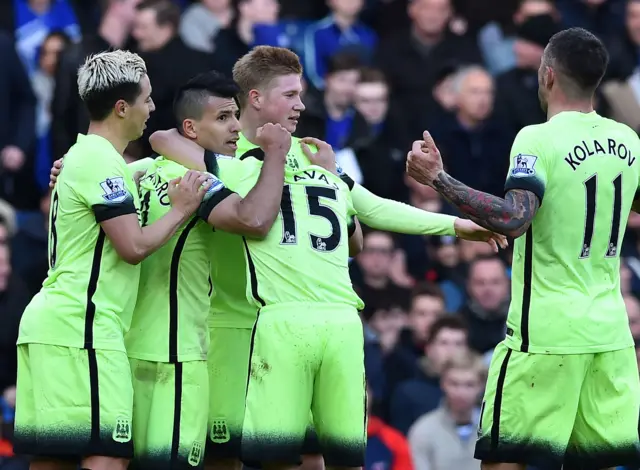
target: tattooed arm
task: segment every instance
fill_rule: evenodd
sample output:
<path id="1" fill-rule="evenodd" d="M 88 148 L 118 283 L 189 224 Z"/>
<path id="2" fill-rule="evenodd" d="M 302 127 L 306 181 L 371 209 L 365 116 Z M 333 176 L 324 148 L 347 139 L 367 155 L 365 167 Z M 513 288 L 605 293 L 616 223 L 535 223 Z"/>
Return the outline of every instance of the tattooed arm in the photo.
<path id="1" fill-rule="evenodd" d="M 508 190 L 504 199 L 471 188 L 450 176 L 442 170 L 432 183 L 433 187 L 460 210 L 476 223 L 494 232 L 516 238 L 524 234 L 528 229 L 539 207 L 539 198 L 532 192 L 520 189 Z"/>

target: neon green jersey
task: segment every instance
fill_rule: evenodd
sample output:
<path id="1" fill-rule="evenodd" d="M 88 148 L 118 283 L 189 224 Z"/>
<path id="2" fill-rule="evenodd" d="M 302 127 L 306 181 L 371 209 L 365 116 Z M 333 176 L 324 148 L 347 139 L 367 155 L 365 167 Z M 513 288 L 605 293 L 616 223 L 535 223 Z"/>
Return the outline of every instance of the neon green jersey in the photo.
<path id="1" fill-rule="evenodd" d="M 142 262 L 139 291 L 130 330 L 125 339 L 128 357 L 157 362 L 181 362 L 197 360 L 206 360 L 208 348 L 207 320 L 211 293 L 210 260 L 208 253 L 209 238 L 213 232 L 207 223 L 196 216 L 184 224 L 167 243 Z M 141 204 L 141 222 L 143 226 L 150 225 L 165 215 L 171 207 L 167 191 L 170 181 L 185 175 L 187 168 L 161 157 L 152 162 L 139 184 L 139 193 Z M 206 200 L 221 192 L 222 185 L 214 185 L 209 190 Z"/>
<path id="2" fill-rule="evenodd" d="M 558 354 L 591 353 L 625 348 L 633 345 L 626 312 L 620 291 L 620 269 L 619 248 L 639 181 L 640 163 L 640 142 L 636 133 L 626 126 L 592 113 L 563 112 L 545 123 L 522 129 L 514 142 L 511 154 L 512 159 L 505 190 L 522 189 L 534 192 L 542 202 L 529 230 L 515 242 L 513 260 L 512 299 L 507 324 L 506 346 L 526 352 Z"/>
<path id="3" fill-rule="evenodd" d="M 247 296 L 258 308 L 269 305 L 302 302 L 346 304 L 360 309 L 364 305 L 353 290 L 348 269 L 348 224 L 354 212 L 349 187 L 340 178 L 317 166 L 304 165 L 294 152 L 295 162 L 290 154 L 285 170 L 285 178 L 280 213 L 266 238 L 262 240 L 243 238 L 246 258 L 247 278 L 246 290 Z M 264 153 L 259 149 L 251 149 L 240 158 L 246 168 L 240 170 L 243 178 L 237 178 L 229 188 L 244 196 L 253 188 L 260 174 Z M 229 181 L 223 169 L 220 173 L 222 181 Z"/>
<path id="4" fill-rule="evenodd" d="M 135 213 L 139 207 L 137 191 L 131 174 L 123 158 L 107 140 L 97 135 L 79 135 L 77 141 L 67 153 L 51 199 L 49 234 L 49 272 L 41 290 L 26 308 L 21 321 L 18 343 L 38 343 L 80 348 L 110 349 L 124 351 L 124 334 L 129 328 L 136 298 L 140 268 L 121 259 L 98 223 L 123 215 Z"/>

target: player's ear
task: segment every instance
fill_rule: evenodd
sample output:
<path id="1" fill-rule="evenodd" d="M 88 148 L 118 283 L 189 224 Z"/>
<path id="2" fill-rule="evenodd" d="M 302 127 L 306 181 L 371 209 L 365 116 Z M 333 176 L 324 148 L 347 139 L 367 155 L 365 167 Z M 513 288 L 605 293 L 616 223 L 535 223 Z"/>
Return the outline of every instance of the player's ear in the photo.
<path id="1" fill-rule="evenodd" d="M 547 89 L 551 89 L 555 81 L 555 73 L 552 67 L 548 66 L 545 66 L 544 75 L 545 82 L 545 86 Z"/>
<path id="2" fill-rule="evenodd" d="M 182 124 L 182 126 L 183 132 L 185 136 L 192 139 L 196 139 L 197 137 L 197 124 L 194 120 L 190 119 L 185 119 Z"/>
<path id="3" fill-rule="evenodd" d="M 254 89 L 253 89 L 249 91 L 248 98 L 248 104 L 256 109 L 260 109 L 262 106 L 263 99 L 262 95 L 258 90 Z"/>
<path id="4" fill-rule="evenodd" d="M 126 113 L 128 108 L 128 103 L 124 100 L 122 99 L 117 101 L 114 107 L 116 115 L 119 117 L 124 118 L 126 117 Z"/>

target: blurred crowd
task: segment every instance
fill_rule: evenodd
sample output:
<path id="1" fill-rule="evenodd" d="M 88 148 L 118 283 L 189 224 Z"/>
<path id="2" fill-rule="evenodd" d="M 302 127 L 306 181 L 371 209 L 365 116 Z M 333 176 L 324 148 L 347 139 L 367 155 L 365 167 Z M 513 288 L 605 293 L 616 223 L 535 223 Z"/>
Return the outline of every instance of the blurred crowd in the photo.
<path id="1" fill-rule="evenodd" d="M 512 140 L 521 127 L 545 121 L 537 96 L 537 71 L 545 44 L 554 33 L 568 26 L 582 26 L 601 36 L 610 51 L 611 63 L 598 95 L 597 110 L 640 131 L 640 0 L 29 0 L 0 1 L 0 395 L 0 469 L 24 470 L 25 462 L 11 455 L 11 425 L 15 394 L 17 330 L 22 312 L 47 273 L 48 172 L 54 160 L 63 156 L 79 134 L 87 131 L 88 119 L 77 94 L 76 70 L 87 55 L 111 48 L 129 48 L 145 59 L 157 109 L 151 116 L 145 136 L 128 146 L 126 158 L 134 160 L 152 153 L 147 138 L 153 131 L 175 127 L 171 106 L 175 89 L 196 73 L 214 68 L 229 75 L 235 61 L 257 44 L 287 47 L 299 53 L 305 67 L 305 108 L 296 135 L 318 137 L 332 144 L 339 163 L 354 180 L 377 194 L 434 212 L 455 213 L 435 192 L 404 175 L 404 161 L 411 142 L 428 128 L 439 146 L 449 174 L 475 188 L 501 196 Z M 473 459 L 480 399 L 491 351 L 505 335 L 505 321 L 510 295 L 510 251 L 494 255 L 488 246 L 445 236 L 405 236 L 366 230 L 363 251 L 352 264 L 352 281 L 367 305 L 362 314 L 366 337 L 366 365 L 372 402 L 366 470 L 479 470 L 479 463 Z M 640 215 L 632 214 L 625 237 L 621 270 L 622 286 L 632 331 L 640 343 Z"/>

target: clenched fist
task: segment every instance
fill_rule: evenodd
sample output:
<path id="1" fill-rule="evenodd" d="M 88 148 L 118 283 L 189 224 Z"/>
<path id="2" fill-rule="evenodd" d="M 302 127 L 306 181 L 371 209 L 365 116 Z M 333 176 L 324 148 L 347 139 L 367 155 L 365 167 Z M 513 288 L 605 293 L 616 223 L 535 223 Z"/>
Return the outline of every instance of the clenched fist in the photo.
<path id="1" fill-rule="evenodd" d="M 256 135 L 255 142 L 264 150 L 266 154 L 275 153 L 284 158 L 291 147 L 291 133 L 279 124 L 267 123 L 258 129 Z"/>
<path id="2" fill-rule="evenodd" d="M 429 132 L 424 131 L 423 136 L 424 140 L 414 142 L 412 148 L 407 157 L 406 170 L 408 174 L 421 184 L 432 186 L 434 181 L 443 170 L 443 164 L 440 152 Z"/>

